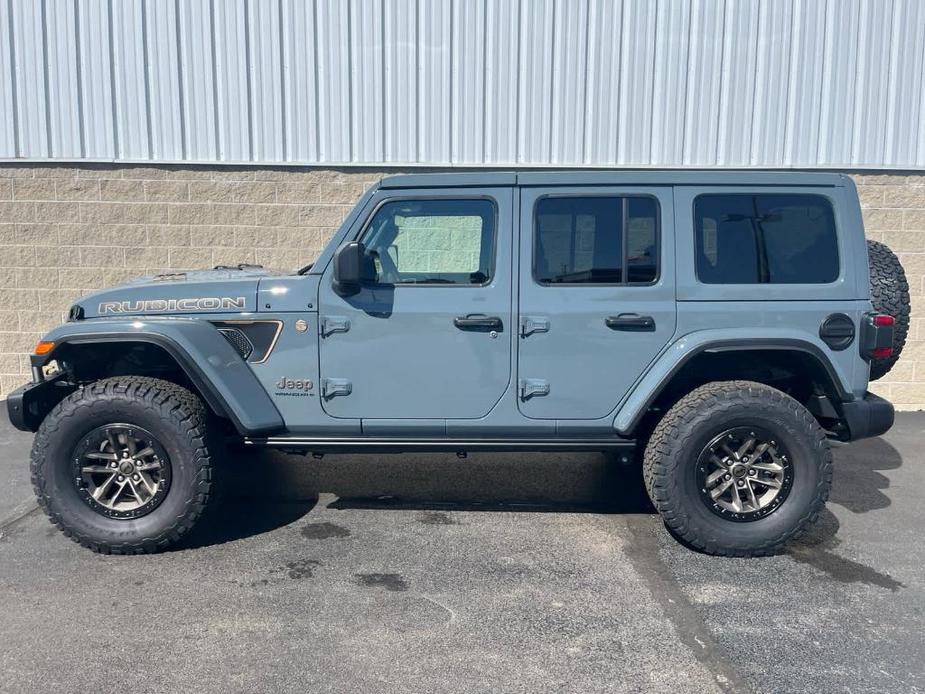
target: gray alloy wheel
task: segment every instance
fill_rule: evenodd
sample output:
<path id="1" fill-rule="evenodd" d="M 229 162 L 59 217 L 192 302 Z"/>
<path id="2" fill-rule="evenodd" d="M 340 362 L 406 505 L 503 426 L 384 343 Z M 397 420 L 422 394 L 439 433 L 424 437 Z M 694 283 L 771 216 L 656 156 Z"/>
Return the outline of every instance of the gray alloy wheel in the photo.
<path id="1" fill-rule="evenodd" d="M 738 427 L 722 432 L 706 445 L 697 460 L 701 497 L 711 511 L 726 519 L 745 522 L 757 520 L 771 514 L 786 500 L 793 483 L 793 466 L 785 446 L 766 430 L 760 427 Z"/>
<path id="2" fill-rule="evenodd" d="M 90 432 L 76 445 L 72 459 L 76 468 L 75 480 L 80 494 L 92 509 L 110 518 L 129 519 L 138 518 L 151 512 L 162 502 L 169 490 L 171 478 L 171 463 L 166 451 L 148 430 L 129 424 L 112 424 L 98 427 Z"/>

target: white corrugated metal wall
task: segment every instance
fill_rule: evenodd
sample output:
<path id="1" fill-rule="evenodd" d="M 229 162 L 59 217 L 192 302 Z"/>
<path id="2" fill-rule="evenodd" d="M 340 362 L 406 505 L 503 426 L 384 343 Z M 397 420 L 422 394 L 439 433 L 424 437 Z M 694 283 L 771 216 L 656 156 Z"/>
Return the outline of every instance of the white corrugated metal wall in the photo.
<path id="1" fill-rule="evenodd" d="M 329 164 L 727 166 L 925 169 L 925 0 L 227 0 L 0 0 L 0 158 Z"/>

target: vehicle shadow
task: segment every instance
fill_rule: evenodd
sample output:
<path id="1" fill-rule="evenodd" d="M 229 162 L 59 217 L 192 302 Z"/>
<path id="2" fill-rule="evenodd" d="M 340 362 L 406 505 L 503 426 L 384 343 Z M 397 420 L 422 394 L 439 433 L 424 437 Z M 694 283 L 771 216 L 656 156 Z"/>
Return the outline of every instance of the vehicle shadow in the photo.
<path id="1" fill-rule="evenodd" d="M 892 502 L 884 490 L 888 489 L 890 484 L 889 479 L 879 471 L 893 470 L 899 468 L 903 462 L 901 455 L 892 445 L 882 438 L 873 438 L 855 442 L 847 446 L 840 447 L 835 450 L 834 476 L 830 502 L 837 503 L 853 513 L 859 514 L 888 507 Z"/>
<path id="2" fill-rule="evenodd" d="M 188 548 L 219 544 L 269 532 L 298 520 L 314 508 L 321 493 L 336 497 L 326 505 L 334 509 L 543 512 L 580 512 L 622 514 L 653 514 L 638 465 L 621 463 L 616 456 L 586 453 L 477 453 L 461 459 L 452 454 L 327 455 L 320 459 L 267 450 L 237 448 L 230 451 L 223 475 L 222 499 L 179 547 Z M 836 449 L 835 479 L 830 500 L 857 514 L 887 507 L 891 503 L 885 492 L 890 482 L 880 471 L 898 468 L 903 462 L 897 450 L 882 439 L 870 439 Z M 833 546 L 839 523 L 827 510 L 797 545 L 797 554 L 809 547 Z"/>
<path id="3" fill-rule="evenodd" d="M 322 460 L 271 451 L 243 452 L 235 464 L 236 471 L 251 470 L 249 490 L 253 493 L 255 478 L 262 493 L 284 498 L 308 498 L 327 492 L 338 497 L 331 506 L 338 508 L 446 508 L 454 506 L 475 509 L 522 509 L 527 506 L 534 510 L 584 509 L 598 511 L 635 513 L 652 511 L 638 466 L 622 464 L 616 457 L 599 454 L 546 453 L 542 454 L 487 453 L 471 454 L 463 460 L 452 454 L 327 455 Z"/>
<path id="4" fill-rule="evenodd" d="M 638 466 L 627 466 L 612 456 L 600 454 L 474 454 L 462 460 L 451 454 L 328 455 L 321 459 L 278 452 L 236 448 L 229 452 L 217 501 L 188 537 L 175 548 L 179 550 L 215 545 L 266 533 L 297 521 L 316 507 L 320 493 L 336 496 L 327 506 L 334 509 L 545 512 L 655 513 L 647 497 Z"/>

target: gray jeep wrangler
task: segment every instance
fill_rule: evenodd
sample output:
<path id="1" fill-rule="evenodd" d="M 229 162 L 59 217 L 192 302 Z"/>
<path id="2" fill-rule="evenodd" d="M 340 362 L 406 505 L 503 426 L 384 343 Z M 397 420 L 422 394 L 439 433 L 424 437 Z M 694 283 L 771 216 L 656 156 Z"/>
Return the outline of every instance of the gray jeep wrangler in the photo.
<path id="1" fill-rule="evenodd" d="M 86 296 L 71 307 L 68 322 L 45 335 L 32 356 L 33 381 L 8 397 L 8 413 L 15 427 L 36 432 L 30 463 L 35 492 L 48 517 L 73 540 L 100 552 L 136 553 L 160 550 L 183 537 L 207 508 L 222 472 L 222 450 L 230 442 L 311 452 L 562 450 L 609 451 L 640 462 L 649 496 L 671 532 L 687 545 L 709 553 L 742 556 L 772 553 L 815 519 L 828 497 L 832 474 L 830 443 L 880 435 L 893 424 L 893 407 L 867 391 L 868 381 L 887 373 L 903 345 L 909 314 L 908 286 L 895 256 L 882 243 L 866 243 L 856 189 L 849 177 L 827 173 L 698 171 L 531 171 L 409 175 L 384 178 L 360 200 L 315 264 L 286 275 L 247 265 L 156 275 Z"/>

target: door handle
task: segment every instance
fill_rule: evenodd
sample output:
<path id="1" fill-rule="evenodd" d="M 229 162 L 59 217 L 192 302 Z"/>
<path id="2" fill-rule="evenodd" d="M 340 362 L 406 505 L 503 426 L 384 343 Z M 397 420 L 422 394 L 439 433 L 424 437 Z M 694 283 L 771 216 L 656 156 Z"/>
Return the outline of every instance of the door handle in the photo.
<path id="1" fill-rule="evenodd" d="M 457 316 L 453 322 L 456 327 L 461 330 L 474 330 L 489 331 L 487 330 L 501 331 L 503 327 L 503 323 L 500 317 L 481 314 L 469 314 L 464 316 Z"/>
<path id="2" fill-rule="evenodd" d="M 623 313 L 616 316 L 609 316 L 604 320 L 607 327 L 613 330 L 633 332 L 655 332 L 656 326 L 654 318 L 650 316 L 641 315 L 634 313 Z"/>

